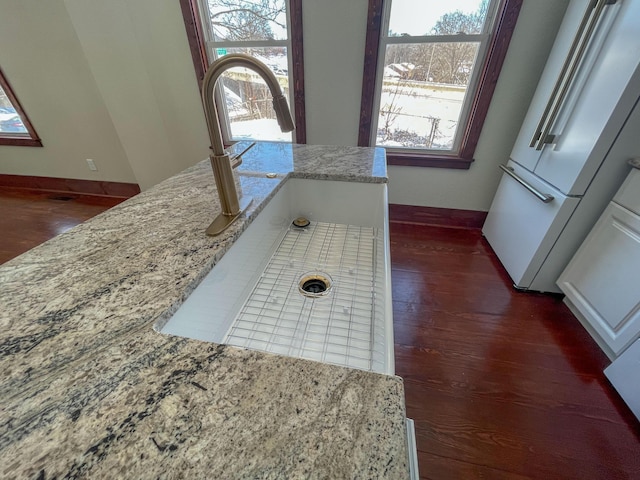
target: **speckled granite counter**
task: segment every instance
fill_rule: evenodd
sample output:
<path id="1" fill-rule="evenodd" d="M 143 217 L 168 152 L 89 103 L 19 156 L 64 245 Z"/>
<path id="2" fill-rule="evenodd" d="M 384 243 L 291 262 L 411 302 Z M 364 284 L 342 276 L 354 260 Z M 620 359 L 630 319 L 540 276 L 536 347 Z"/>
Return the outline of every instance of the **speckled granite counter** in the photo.
<path id="1" fill-rule="evenodd" d="M 403 386 L 398 378 L 158 334 L 151 328 L 155 321 L 170 316 L 256 215 L 288 176 L 368 182 L 386 182 L 384 152 L 375 149 L 258 144 L 245 155 L 239 178 L 242 191 L 255 199 L 246 216 L 218 238 L 207 237 L 203 231 L 219 209 L 209 163 L 203 162 L 0 267 L 0 409 L 0 478 L 104 477 L 131 478 L 407 478 Z M 265 172 L 275 173 L 277 178 L 265 178 Z"/>

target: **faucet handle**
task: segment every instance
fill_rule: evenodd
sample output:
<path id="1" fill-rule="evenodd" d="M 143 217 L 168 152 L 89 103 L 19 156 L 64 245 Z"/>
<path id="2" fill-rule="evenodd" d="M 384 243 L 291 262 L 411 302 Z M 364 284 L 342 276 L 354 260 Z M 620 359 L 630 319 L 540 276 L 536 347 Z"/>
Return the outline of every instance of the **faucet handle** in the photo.
<path id="1" fill-rule="evenodd" d="M 230 158 L 231 164 L 231 168 L 234 169 L 241 165 L 243 160 L 242 159 L 240 155 L 234 155 L 234 156 Z"/>
<path id="2" fill-rule="evenodd" d="M 232 155 L 230 158 L 231 165 L 232 169 L 233 169 L 237 168 L 241 163 L 242 165 L 242 158 L 241 158 L 245 153 L 256 145 L 256 142 L 252 142 L 251 144 L 242 151 L 240 153 Z"/>

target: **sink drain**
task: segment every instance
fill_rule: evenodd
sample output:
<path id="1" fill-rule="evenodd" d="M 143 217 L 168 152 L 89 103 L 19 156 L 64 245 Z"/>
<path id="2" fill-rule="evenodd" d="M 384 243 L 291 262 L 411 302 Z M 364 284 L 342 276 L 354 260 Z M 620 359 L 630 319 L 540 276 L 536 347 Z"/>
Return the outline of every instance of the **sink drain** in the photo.
<path id="1" fill-rule="evenodd" d="M 319 297 L 327 295 L 329 293 L 332 286 L 332 282 L 331 278 L 328 274 L 317 272 L 307 273 L 302 276 L 299 281 L 299 292 L 303 295 L 309 297 Z"/>
<path id="2" fill-rule="evenodd" d="M 300 228 L 305 228 L 309 226 L 310 222 L 307 218 L 303 217 L 299 217 L 292 221 L 292 225 L 295 227 Z"/>

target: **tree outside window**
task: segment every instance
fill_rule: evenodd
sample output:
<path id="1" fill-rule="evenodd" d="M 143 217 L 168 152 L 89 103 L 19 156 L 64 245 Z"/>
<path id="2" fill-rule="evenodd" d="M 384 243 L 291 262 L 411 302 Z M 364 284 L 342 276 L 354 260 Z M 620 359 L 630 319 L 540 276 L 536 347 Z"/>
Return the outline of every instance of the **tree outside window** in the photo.
<path id="1" fill-rule="evenodd" d="M 370 0 L 367 55 L 374 58 L 365 58 L 365 68 L 359 144 L 385 146 L 390 164 L 443 166 L 468 169 L 495 84 L 522 0 L 452 0 L 445 2 L 434 0 Z M 373 88 L 370 76 L 377 78 Z"/>
<path id="2" fill-rule="evenodd" d="M 275 74 L 285 95 L 289 96 L 291 109 L 296 113 L 296 125 L 300 116 L 298 110 L 303 110 L 303 102 L 295 101 L 290 87 L 293 83 L 292 35 L 290 25 L 291 5 L 300 3 L 287 0 L 201 0 L 198 5 L 205 39 L 204 46 L 207 64 L 222 56 L 232 53 L 246 53 L 265 63 Z M 216 102 L 222 122 L 223 134 L 227 142 L 245 139 L 283 141 L 292 141 L 292 133 L 282 133 L 277 124 L 269 90 L 261 77 L 251 70 L 237 67 L 225 72 L 218 83 Z"/>

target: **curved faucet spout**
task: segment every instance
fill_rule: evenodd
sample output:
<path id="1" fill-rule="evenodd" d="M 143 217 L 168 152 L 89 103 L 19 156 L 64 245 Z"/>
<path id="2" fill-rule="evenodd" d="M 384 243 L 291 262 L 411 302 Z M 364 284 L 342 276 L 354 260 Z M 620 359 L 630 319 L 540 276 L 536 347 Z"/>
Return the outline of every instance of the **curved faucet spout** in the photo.
<path id="1" fill-rule="evenodd" d="M 274 74 L 261 62 L 250 56 L 243 54 L 230 54 L 220 58 L 211 64 L 203 80 L 202 91 L 202 98 L 212 151 L 210 158 L 222 211 L 205 232 L 210 235 L 217 235 L 226 229 L 248 206 L 251 202 L 251 198 L 243 198 L 241 202 L 237 193 L 230 159 L 224 148 L 220 123 L 217 113 L 213 91 L 217 81 L 223 72 L 232 67 L 243 67 L 251 69 L 260 75 L 265 81 L 273 97 L 273 105 L 281 130 L 287 132 L 294 129 L 294 125 L 286 99 Z"/>
<path id="2" fill-rule="evenodd" d="M 263 78 L 269 89 L 273 98 L 273 105 L 280 128 L 284 133 L 294 130 L 294 125 L 286 99 L 274 74 L 265 64 L 248 55 L 242 54 L 230 54 L 219 58 L 210 65 L 203 80 L 202 91 L 202 97 L 211 144 L 214 155 L 224 155 L 224 148 L 219 120 L 216 110 L 213 92 L 218 79 L 228 68 L 243 67 L 253 70 Z"/>

